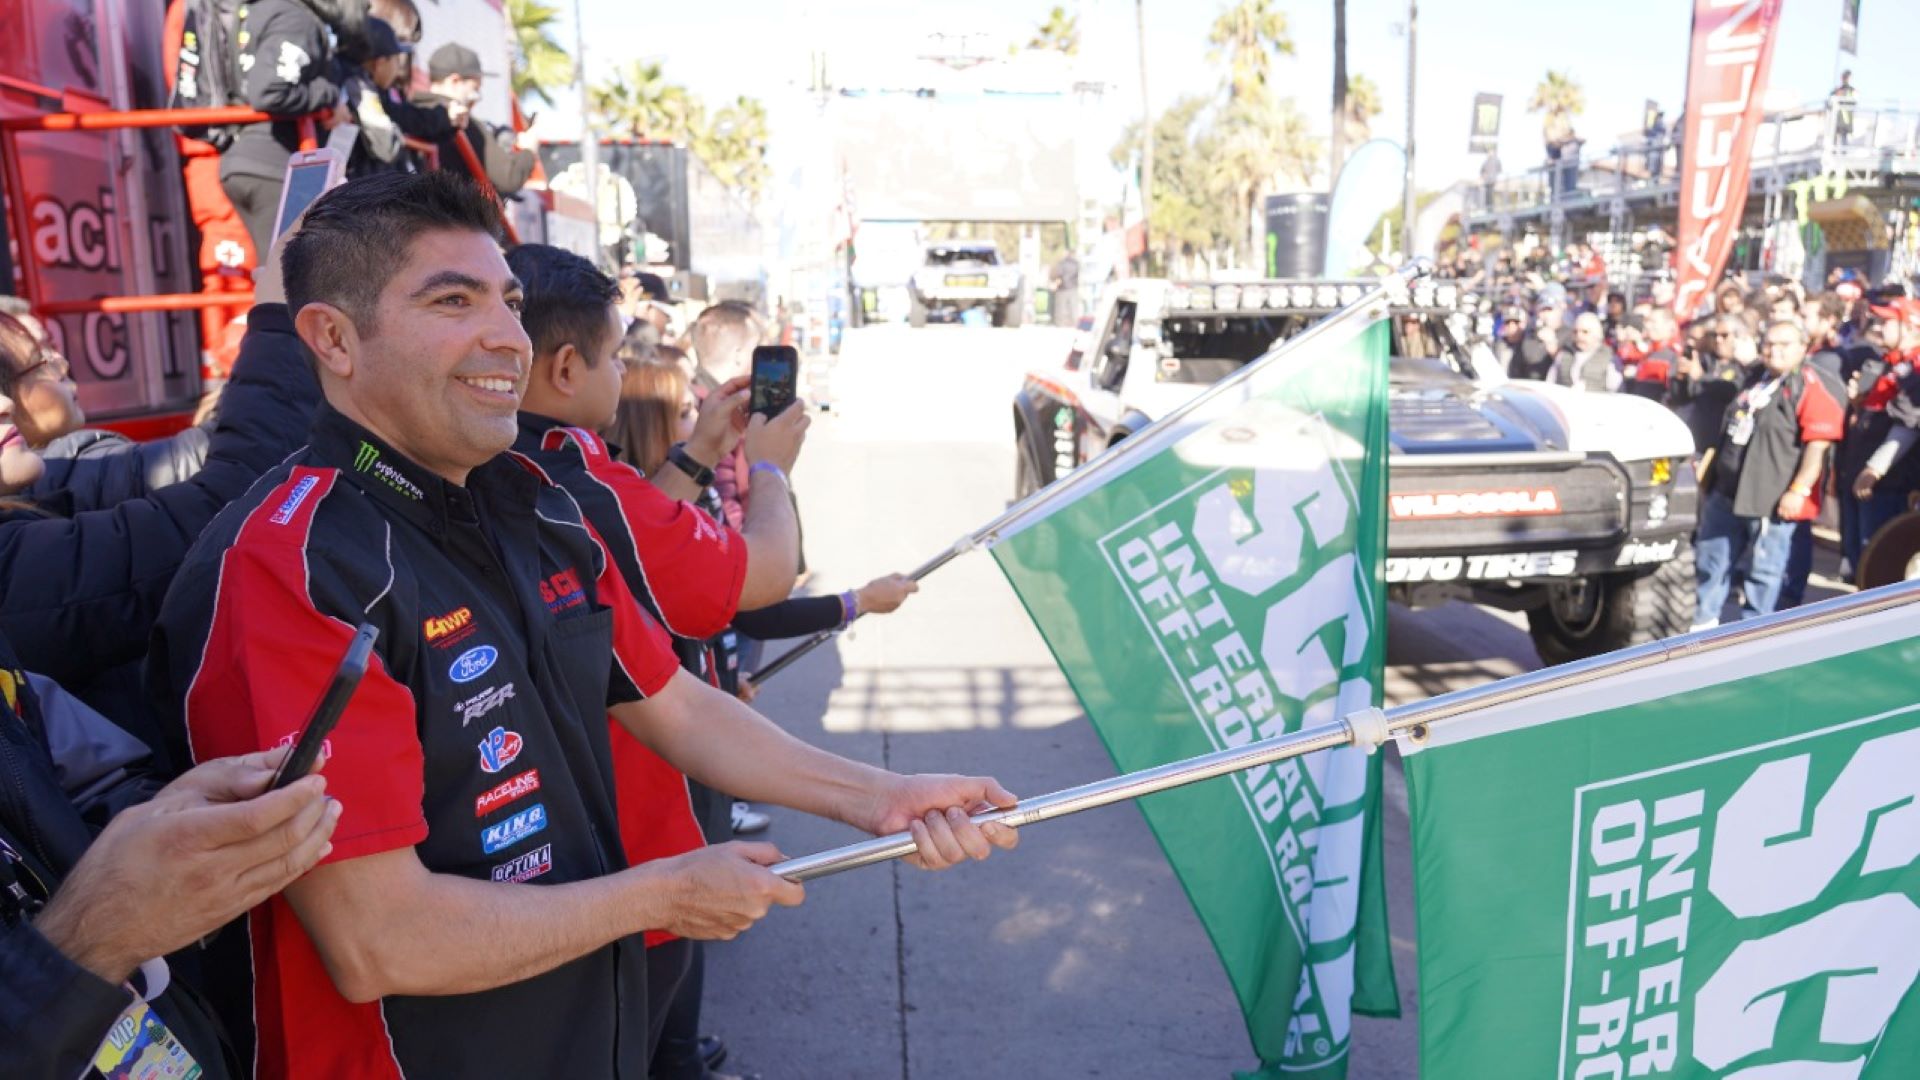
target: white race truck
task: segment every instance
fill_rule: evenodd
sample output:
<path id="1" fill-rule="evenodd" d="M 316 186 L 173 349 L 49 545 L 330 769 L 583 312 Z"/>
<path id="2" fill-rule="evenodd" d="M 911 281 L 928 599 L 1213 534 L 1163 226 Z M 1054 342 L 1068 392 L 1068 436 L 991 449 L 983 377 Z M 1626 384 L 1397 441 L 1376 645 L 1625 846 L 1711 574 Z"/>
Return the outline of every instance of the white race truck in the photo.
<path id="1" fill-rule="evenodd" d="M 1023 276 L 1018 266 L 1004 263 L 993 243 L 977 241 L 955 241 L 927 244 L 921 266 L 908 281 L 910 325 L 924 327 L 931 316 L 956 320 L 968 308 L 990 308 L 994 326 L 1019 327 L 1025 304 Z"/>
<path id="2" fill-rule="evenodd" d="M 1695 584 L 1691 543 L 1698 503 L 1688 428 L 1661 404 L 1631 395 L 1588 393 L 1493 374 L 1484 346 L 1464 345 L 1471 322 L 1456 286 L 1428 280 L 1391 308 L 1390 429 L 1387 584 L 1390 598 L 1417 607 L 1457 598 L 1526 613 L 1539 654 L 1551 665 L 1685 632 L 1694 618 Z M 1132 278 L 1109 290 L 1060 369 L 1030 374 L 1013 404 L 1018 495 L 1024 495 L 1071 471 L 1360 294 L 1354 281 L 1264 281 L 1215 284 Z"/>

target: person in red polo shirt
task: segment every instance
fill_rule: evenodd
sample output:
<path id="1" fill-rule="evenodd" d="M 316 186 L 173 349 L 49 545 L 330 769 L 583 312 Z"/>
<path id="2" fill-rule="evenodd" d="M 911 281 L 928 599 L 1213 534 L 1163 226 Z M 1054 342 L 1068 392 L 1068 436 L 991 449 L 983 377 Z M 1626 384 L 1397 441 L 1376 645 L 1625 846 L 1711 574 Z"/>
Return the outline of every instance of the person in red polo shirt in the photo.
<path id="1" fill-rule="evenodd" d="M 1806 329 L 1796 320 L 1777 320 L 1768 325 L 1763 342 L 1763 373 L 1734 399 L 1716 442 L 1709 447 L 1701 463 L 1702 515 L 1695 545 L 1698 598 L 1694 629 L 1717 626 L 1735 571 L 1745 556 L 1751 559 L 1744 577 L 1742 618 L 1775 611 L 1786 571 L 1795 524 L 1818 516 L 1828 448 L 1843 435 L 1844 411 L 1824 382 L 1804 367 L 1808 344 Z"/>

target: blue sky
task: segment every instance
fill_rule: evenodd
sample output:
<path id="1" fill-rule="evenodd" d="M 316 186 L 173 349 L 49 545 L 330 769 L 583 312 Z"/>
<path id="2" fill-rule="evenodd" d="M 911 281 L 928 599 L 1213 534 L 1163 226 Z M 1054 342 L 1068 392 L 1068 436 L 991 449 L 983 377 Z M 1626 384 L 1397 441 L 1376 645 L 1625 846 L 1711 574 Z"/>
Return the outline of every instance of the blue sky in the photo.
<path id="1" fill-rule="evenodd" d="M 1598 4 L 1550 0 L 1423 0 L 1420 7 L 1416 147 L 1420 185 L 1433 188 L 1478 171 L 1465 146 L 1472 95 L 1482 90 L 1507 96 L 1501 155 L 1509 170 L 1532 165 L 1539 156 L 1539 119 L 1524 112 L 1525 101 L 1546 69 L 1567 70 L 1585 88 L 1588 108 L 1576 124 L 1594 150 L 1637 128 L 1643 100 L 1654 97 L 1674 116 L 1683 97 L 1691 6 L 1686 0 L 1612 0 Z M 923 51 L 932 32 L 977 34 L 977 48 L 1002 53 L 1011 39 L 1024 41 L 1052 4 L 1038 0 L 972 0 L 968 2 L 741 0 L 636 4 L 629 0 L 583 0 L 591 74 L 598 75 L 618 61 L 637 57 L 664 62 L 667 74 L 715 101 L 743 93 L 768 99 L 805 78 L 810 51 L 829 51 L 836 82 L 856 82 L 863 57 Z M 1221 68 L 1207 58 L 1206 28 L 1227 0 L 1145 0 L 1150 90 L 1157 108 L 1184 93 L 1207 93 L 1219 84 Z M 1911 0 L 1863 0 L 1860 56 L 1846 58 L 1864 103 L 1897 100 L 1902 88 L 1919 105 L 1910 70 L 1920 57 L 1920 4 Z M 1371 76 L 1387 101 L 1374 133 L 1400 139 L 1406 122 L 1405 0 L 1348 0 L 1349 70 Z M 1775 96 L 1786 101 L 1818 101 L 1834 85 L 1840 0 L 1787 0 L 1772 75 Z M 1118 113 L 1131 109 L 1139 94 L 1134 0 L 1071 0 L 1063 6 L 1079 12 L 1084 37 L 1079 77 L 1108 83 Z M 1293 97 L 1324 135 L 1330 105 L 1332 17 L 1329 0 L 1280 0 L 1297 49 L 1276 68 L 1279 92 Z"/>

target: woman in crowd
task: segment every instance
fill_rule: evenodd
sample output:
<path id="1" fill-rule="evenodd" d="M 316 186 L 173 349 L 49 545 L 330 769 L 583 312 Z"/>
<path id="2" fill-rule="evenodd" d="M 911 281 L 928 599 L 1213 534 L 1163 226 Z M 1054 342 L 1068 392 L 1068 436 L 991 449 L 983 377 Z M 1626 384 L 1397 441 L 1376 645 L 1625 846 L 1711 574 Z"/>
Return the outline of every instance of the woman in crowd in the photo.
<path id="1" fill-rule="evenodd" d="M 46 467 L 38 452 L 57 439 L 78 428 L 84 420 L 66 358 L 45 347 L 34 330 L 13 315 L 0 313 L 0 495 L 13 496 L 41 479 Z"/>
<path id="2" fill-rule="evenodd" d="M 612 429 L 607 434 L 609 441 L 622 449 L 624 459 L 648 476 L 664 464 L 671 446 L 690 437 L 698 410 L 683 366 L 662 359 L 630 365 L 624 378 L 621 404 Z M 739 612 L 734 629 L 760 640 L 799 637 L 844 626 L 860 615 L 891 613 L 919 588 L 916 581 L 893 573 L 837 595 L 793 598 L 759 610 Z M 737 686 L 726 686 L 750 702 L 755 691 L 743 678 Z"/>
<path id="3" fill-rule="evenodd" d="M 139 683 L 139 667 L 166 591 L 195 539 L 219 511 L 303 443 L 320 395 L 316 380 L 279 297 L 277 274 L 262 274 L 248 332 L 209 436 L 204 463 L 176 482 L 150 487 L 151 467 L 119 468 L 146 460 L 132 453 L 70 463 L 63 490 L 27 489 L 45 468 L 37 452 L 84 424 L 66 361 L 44 336 L 16 318 L 0 314 L 0 480 L 7 498 L 0 502 L 0 633 L 12 642 L 24 669 L 50 677 L 148 743 L 164 776 L 177 764 L 167 752 Z M 127 482 L 100 482 L 119 475 Z"/>

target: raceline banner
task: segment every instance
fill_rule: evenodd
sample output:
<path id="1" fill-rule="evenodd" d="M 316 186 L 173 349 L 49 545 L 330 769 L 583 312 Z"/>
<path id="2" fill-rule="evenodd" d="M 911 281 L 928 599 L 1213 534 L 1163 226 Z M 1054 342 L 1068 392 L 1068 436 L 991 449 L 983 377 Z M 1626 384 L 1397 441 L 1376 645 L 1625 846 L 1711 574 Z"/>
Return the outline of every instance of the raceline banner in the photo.
<path id="1" fill-rule="evenodd" d="M 1382 570 L 1385 541 L 1388 328 L 1380 306 L 1332 315 L 1312 337 L 1245 368 L 1235 391 L 1132 437 L 1111 453 L 1127 457 L 1106 479 L 1004 533 L 993 552 L 1054 654 L 1119 769 L 1130 772 L 1323 724 L 1381 701 L 1385 626 Z M 1257 1077 L 1344 1078 L 1353 1012 L 1397 1016 L 1381 864 L 1380 758 L 1343 748 L 1148 797 L 1139 804 L 1227 969 L 1263 1066 Z"/>
<path id="2" fill-rule="evenodd" d="M 1920 1069 L 1920 682 L 1920 606 L 1911 603 L 1822 626 L 1804 627 L 1434 724 L 1423 746 L 1405 744 L 1419 919 L 1423 1080 L 1906 1080 Z"/>
<path id="3" fill-rule="evenodd" d="M 1695 0 L 1679 185 L 1676 312 L 1683 322 L 1694 316 L 1721 278 L 1741 222 L 1748 192 L 1752 144 L 1759 123 L 1781 9 L 1781 0 Z"/>

